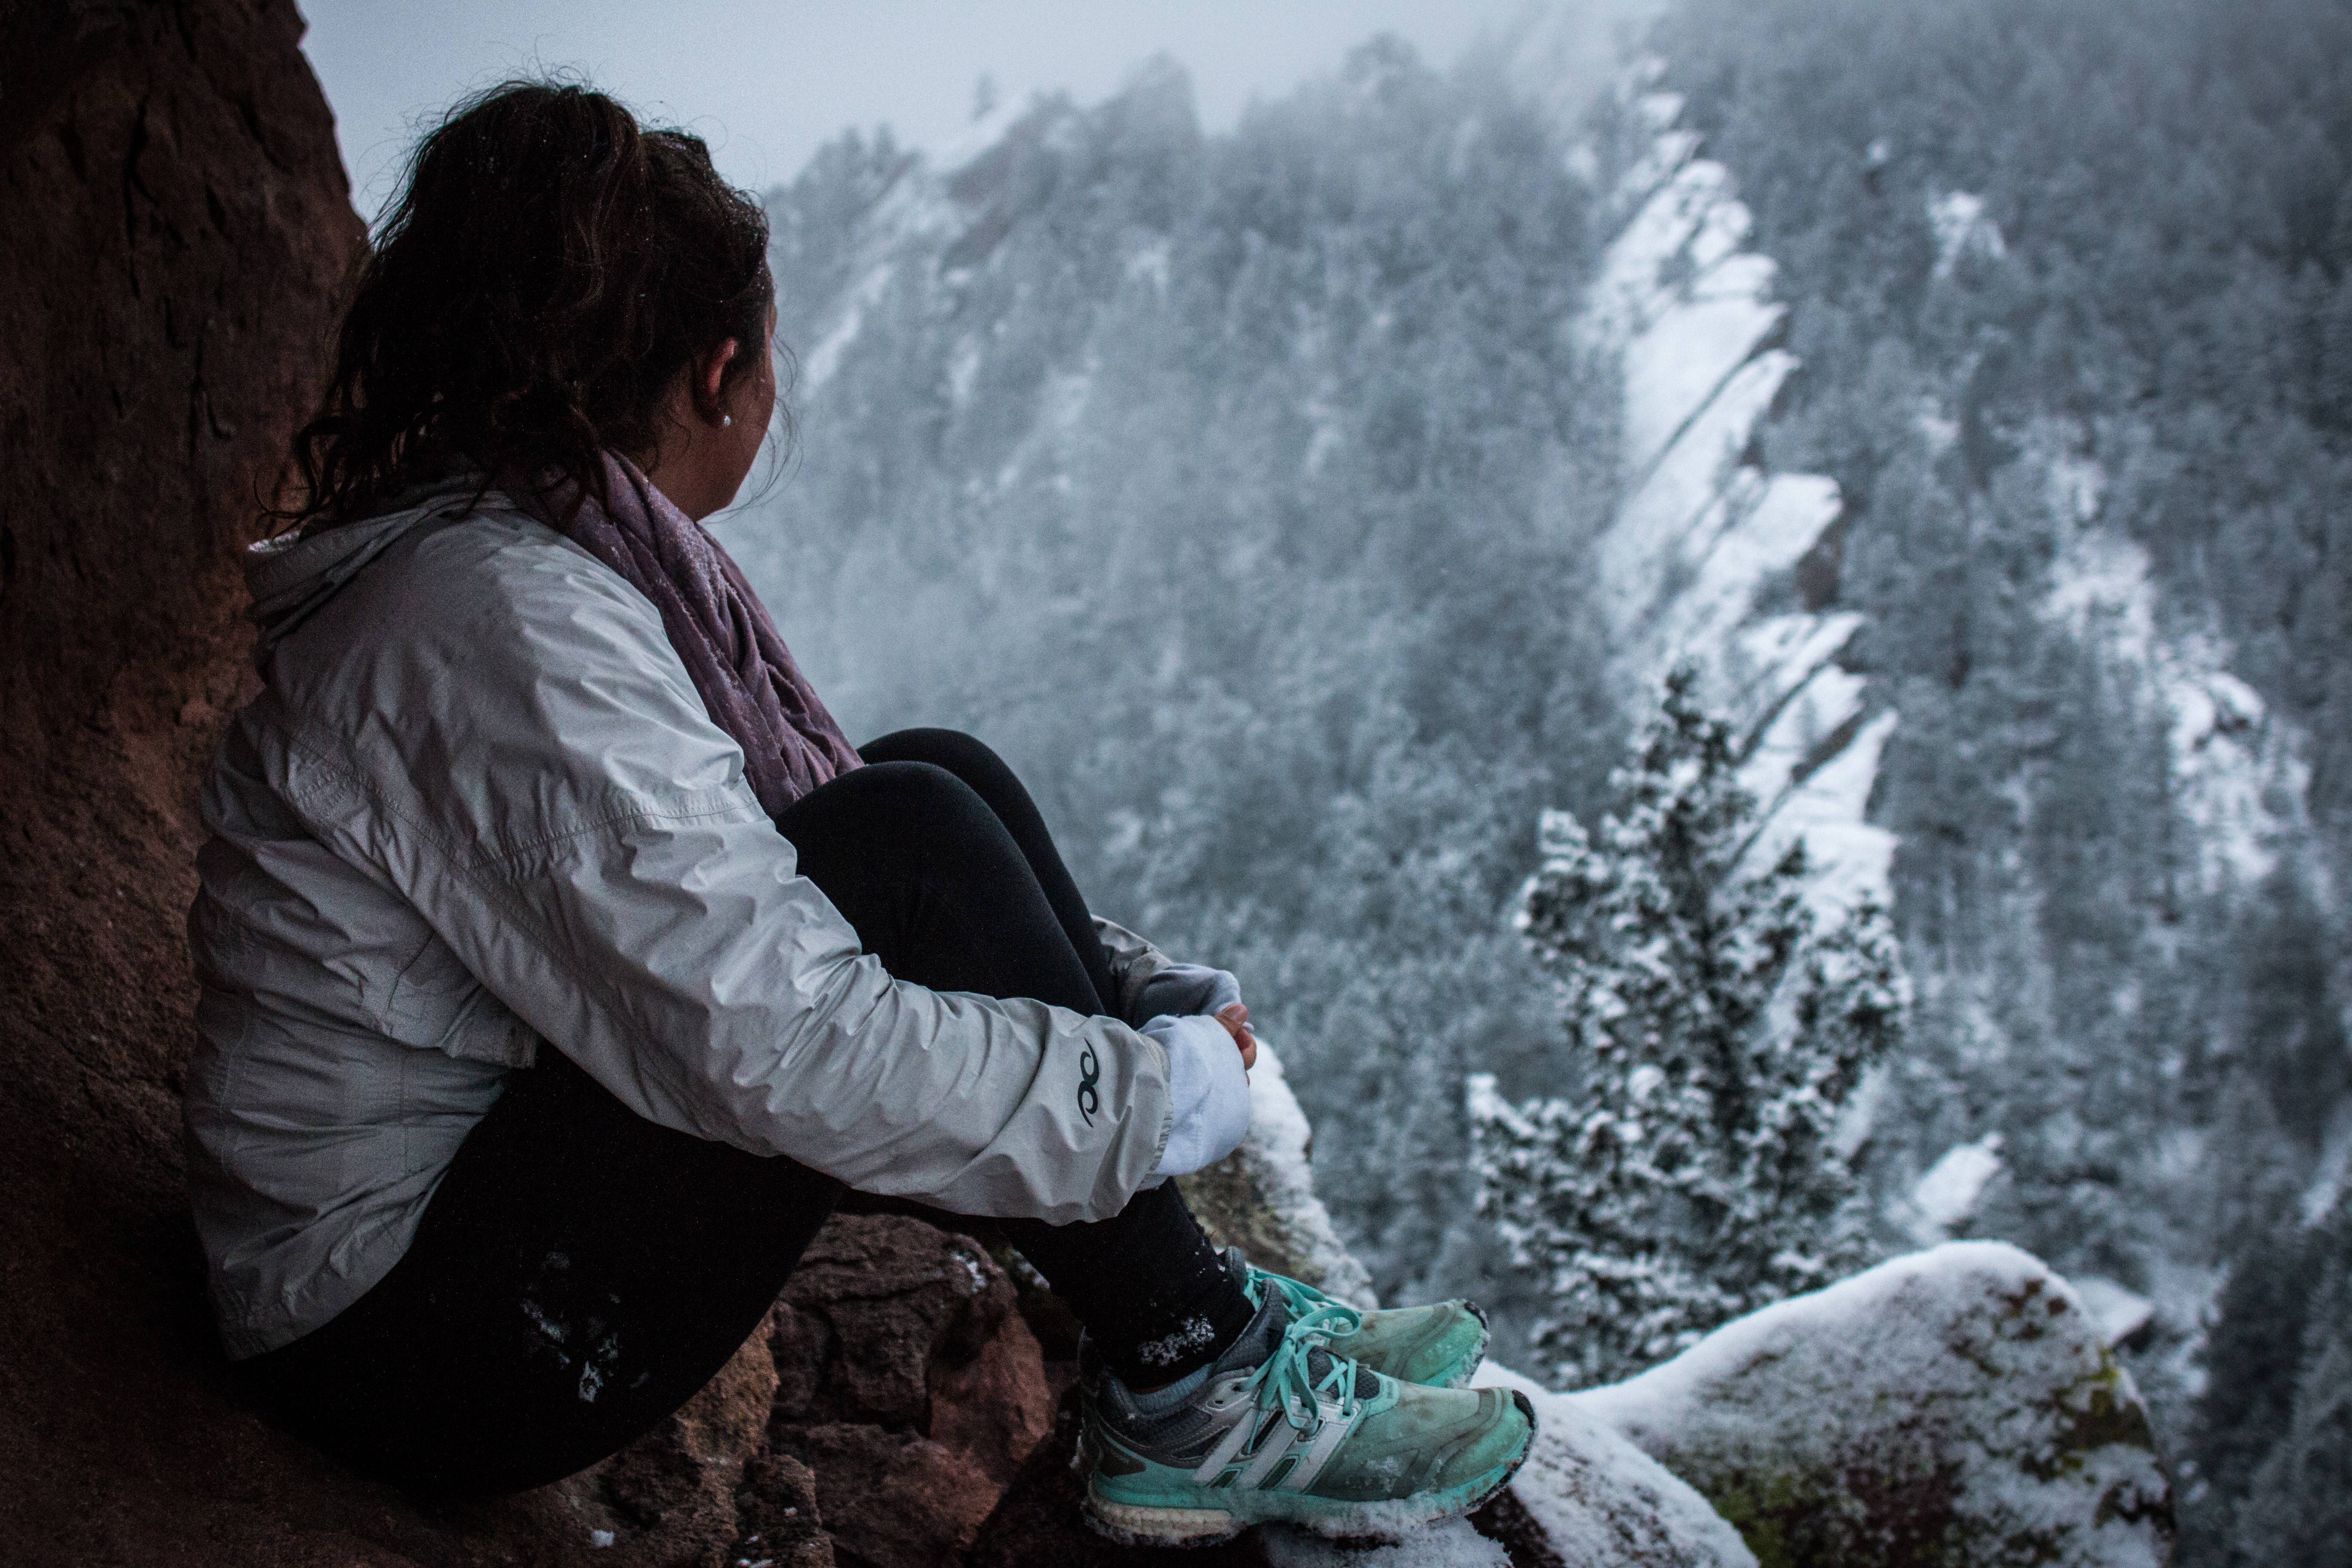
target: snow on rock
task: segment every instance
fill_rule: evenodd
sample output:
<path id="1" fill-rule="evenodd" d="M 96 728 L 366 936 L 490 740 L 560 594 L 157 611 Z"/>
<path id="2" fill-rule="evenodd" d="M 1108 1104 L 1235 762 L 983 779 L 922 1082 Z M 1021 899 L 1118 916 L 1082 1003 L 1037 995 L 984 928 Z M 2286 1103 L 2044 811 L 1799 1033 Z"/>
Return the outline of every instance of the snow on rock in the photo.
<path id="1" fill-rule="evenodd" d="M 1909 1195 L 1905 1226 L 1921 1247 L 1932 1247 L 1947 1240 L 1974 1215 L 1984 1189 L 2001 1170 L 2001 1135 L 1996 1132 L 1976 1141 L 1954 1146 L 1938 1158 L 1920 1178 Z"/>
<path id="2" fill-rule="evenodd" d="M 2194 826 L 2200 879 L 2207 891 L 2252 889 L 2269 874 L 2284 847 L 2302 833 L 2310 770 L 2300 729 L 2270 711 L 2262 696 L 2227 669 L 2230 649 L 2217 636 L 2162 625 L 2147 556 L 2137 542 L 2096 526 L 2076 530 L 2054 563 L 2044 613 L 2101 647 L 2108 665 L 2168 720 L 2173 781 L 2181 811 Z M 2101 487 L 2096 472 L 2053 463 L 2053 483 L 2070 496 L 2096 498 Z"/>
<path id="3" fill-rule="evenodd" d="M 2076 1276 L 2071 1281 L 2096 1328 L 2102 1342 L 2111 1347 L 2119 1346 L 2148 1326 L 2155 1315 L 2156 1302 L 2104 1276 Z"/>
<path id="4" fill-rule="evenodd" d="M 1721 1328 L 1682 1355 L 1634 1379 L 1564 1400 L 1625 1437 L 1707 1498 L 1767 1562 L 1822 1564 L 1929 1563 L 1960 1568 L 2032 1562 L 2063 1568 L 2155 1568 L 2168 1560 L 2173 1505 L 2144 1408 L 2127 1373 L 2116 1363 L 2083 1295 L 2031 1256 L 2003 1244 L 1963 1241 L 1893 1260 L 1823 1290 L 1781 1302 Z"/>
<path id="5" fill-rule="evenodd" d="M 1490 1361 L 1474 1377 L 1473 1385 L 1517 1388 L 1535 1405 L 1538 1426 L 1534 1449 L 1508 1489 L 1559 1560 L 1584 1568 L 1751 1568 L 1757 1560 L 1734 1529 L 1696 1491 L 1594 1414 L 1579 1395 L 1560 1395 Z"/>
<path id="6" fill-rule="evenodd" d="M 2325 1137 L 2322 1154 L 2315 1176 L 2301 1197 L 2299 1206 L 2302 1221 L 2307 1227 L 2323 1224 L 2352 1190 L 2352 1103 L 2339 1107 Z"/>
<path id="7" fill-rule="evenodd" d="M 1600 545 L 1618 683 L 1630 705 L 1645 704 L 1672 663 L 1692 658 L 1708 673 L 1707 699 L 1741 726 L 1748 752 L 1742 776 L 1766 814 L 1759 858 L 1802 837 L 1813 868 L 1808 896 L 1823 910 L 1886 900 L 1895 840 L 1864 817 L 1894 714 L 1869 711 L 1863 683 L 1833 662 L 1860 623 L 1850 611 L 1787 609 L 1788 588 L 1840 521 L 1843 504 L 1834 483 L 1823 476 L 1768 473 L 1750 459 L 1756 435 L 1799 362 L 1775 342 L 1785 309 L 1772 299 L 1773 262 L 1743 247 L 1753 225 L 1723 165 L 1698 156 L 1698 138 L 1677 127 L 1681 99 L 1650 89 L 1659 68 L 1648 61 L 1625 79 L 1621 101 L 1653 140 L 1614 192 L 1625 221 L 1605 251 L 1576 329 L 1587 342 L 1616 352 L 1623 367 L 1625 498 Z"/>
<path id="8" fill-rule="evenodd" d="M 1309 1156 L 1311 1129 L 1287 1082 L 1278 1056 L 1260 1035 L 1257 1062 L 1251 1074 L 1252 1122 L 1242 1146 L 1222 1161 L 1195 1174 L 1178 1179 L 1189 1204 L 1218 1245 L 1237 1245 L 1258 1265 L 1305 1280 L 1335 1298 L 1366 1309 L 1379 1305 L 1367 1269 L 1348 1251 L 1314 1189 Z"/>
<path id="9" fill-rule="evenodd" d="M 1723 485 L 1702 519 L 1702 525 L 1685 536 L 1681 552 L 1684 587 L 1664 605 L 1651 633 L 1657 643 L 1685 652 L 1704 651 L 1719 673 L 1715 684 L 1727 699 L 1732 695 L 1721 675 L 1740 628 L 1749 623 L 1758 586 L 1796 567 L 1838 515 L 1842 506 L 1833 482 L 1820 476 L 1781 474 L 1765 478 L 1755 468 L 1740 468 Z"/>
<path id="10" fill-rule="evenodd" d="M 1732 289 L 1725 297 L 1685 300 L 1667 310 L 1633 341 L 1625 355 L 1623 442 L 1628 468 L 1638 472 L 1654 461 L 1694 412 L 1704 409 L 1730 375 L 1749 360 L 1758 345 L 1779 325 L 1784 308 L 1765 302 L 1749 289 Z"/>
<path id="11" fill-rule="evenodd" d="M 1767 800 L 1765 822 L 1749 854 L 1749 869 L 1768 868 L 1792 840 L 1802 839 L 1809 868 L 1804 898 L 1816 915 L 1826 922 L 1869 901 L 1885 906 L 1896 836 L 1864 820 L 1864 813 L 1885 743 L 1892 736 L 1897 716 L 1890 710 L 1879 712 L 1831 749 L 1819 765 L 1792 784 L 1777 800 Z"/>

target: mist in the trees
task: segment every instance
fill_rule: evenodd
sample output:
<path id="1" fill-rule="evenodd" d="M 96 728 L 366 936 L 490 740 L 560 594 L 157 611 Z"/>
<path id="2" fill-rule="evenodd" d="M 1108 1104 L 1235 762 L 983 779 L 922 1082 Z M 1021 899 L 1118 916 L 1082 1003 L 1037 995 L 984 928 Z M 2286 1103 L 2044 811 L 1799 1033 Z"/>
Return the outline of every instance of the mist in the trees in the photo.
<path id="1" fill-rule="evenodd" d="M 826 698 L 857 737 L 919 721 L 974 729 L 1031 780 L 1090 898 L 1183 955 L 1234 968 L 1315 1123 L 1320 1190 L 1391 1299 L 1468 1292 L 1493 1308 L 1506 1355 L 1584 1376 L 1663 1353 L 1703 1323 L 1875 1250 L 1973 1234 L 2015 1240 L 2121 1303 L 2117 1338 L 2183 1474 L 2185 1563 L 2321 1540 L 2335 1516 L 2281 1503 L 2341 1464 L 2342 1377 L 2315 1304 L 2344 1235 L 2321 1224 L 2352 1178 L 2352 1077 L 2342 863 L 2352 810 L 2352 15 L 2330 0 L 2196 6 L 2007 0 L 1684 0 L 1643 39 L 1678 115 L 1745 201 L 1798 369 L 1736 463 L 1833 479 L 1840 521 L 1754 607 L 1860 620 L 1839 658 L 1868 723 L 1893 718 L 1868 816 L 1895 838 L 1888 913 L 1914 1002 L 1864 1095 L 1850 1029 L 1777 1173 L 1751 1153 L 1635 1164 L 1578 1142 L 1593 1110 L 1686 1128 L 1692 1152 L 1746 1124 L 1682 1066 L 1559 1014 L 1559 987 L 1638 973 L 1628 945 L 1524 942 L 1509 917 L 1530 875 L 1563 921 L 1586 919 L 1639 879 L 1563 868 L 1643 862 L 1602 834 L 1538 842 L 1545 810 L 1590 826 L 1624 806 L 1606 781 L 1656 697 L 1621 679 L 1642 625 L 1607 600 L 1601 564 L 1647 548 L 1619 534 L 1626 375 L 1607 336 L 1580 330 L 1602 251 L 1630 216 L 1615 183 L 1660 144 L 1638 93 L 1569 107 L 1510 38 L 1444 68 L 1377 43 L 1223 135 L 1199 131 L 1181 73 L 1156 68 L 1108 102 L 997 105 L 956 155 L 919 160 L 881 134 L 841 139 L 771 198 L 784 337 L 799 362 L 795 466 L 729 534 Z M 1705 1036 L 1684 1007 L 1726 1008 L 1725 1049 L 1785 1046 L 1805 961 L 1659 985 L 1660 1041 Z M 1465 1082 L 1494 1074 L 1489 1149 L 1528 1152 L 1519 1270 L 1494 1215 L 1475 1214 Z M 1708 1275 L 1696 1245 L 1734 1213 L 1791 1243 L 1770 1256 Z M 1739 905 L 1764 951 L 1832 942 L 1782 921 L 1787 888 Z M 1678 1262 L 1604 1300 L 1597 1264 L 1645 1247 Z M 1853 937 L 1856 973 L 1892 961 L 1881 926 Z M 1738 763 L 1762 733 L 1744 717 L 1724 741 Z"/>
<path id="2" fill-rule="evenodd" d="M 881 140 L 845 139 L 772 199 L 784 338 L 800 348 L 799 469 L 738 545 L 831 705 L 856 734 L 938 721 L 982 733 L 1030 779 L 1095 904 L 1183 955 L 1234 969 L 1316 1122 L 1318 1180 L 1388 1294 L 1441 1289 L 1484 1251 L 1463 1178 L 1462 1075 L 1538 1062 L 1551 1052 L 1547 1000 L 1503 911 L 1533 858 L 1538 809 L 1587 798 L 1619 743 L 1581 565 L 1612 494 L 1613 374 L 1558 329 L 1575 309 L 1595 248 L 1593 194 L 1570 168 L 1565 130 L 1478 58 L 1448 73 L 1377 43 L 1328 80 L 1204 140 L 1180 74 L 1161 70 L 1096 110 L 1052 101 L 1004 115 L 990 148 L 941 180 Z"/>

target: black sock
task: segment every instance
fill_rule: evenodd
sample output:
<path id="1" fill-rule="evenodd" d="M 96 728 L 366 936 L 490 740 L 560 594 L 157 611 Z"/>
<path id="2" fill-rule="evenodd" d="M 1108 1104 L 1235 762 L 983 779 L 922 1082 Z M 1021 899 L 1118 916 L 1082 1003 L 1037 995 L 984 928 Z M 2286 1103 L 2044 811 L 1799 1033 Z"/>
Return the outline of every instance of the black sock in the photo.
<path id="1" fill-rule="evenodd" d="M 1236 1340 L 1256 1311 L 1170 1182 L 1137 1194 L 1115 1220 L 1055 1227 L 1033 1221 L 1009 1222 L 1006 1235 L 1073 1309 L 1111 1370 L 1129 1384 L 1159 1385 L 1210 1363 Z"/>

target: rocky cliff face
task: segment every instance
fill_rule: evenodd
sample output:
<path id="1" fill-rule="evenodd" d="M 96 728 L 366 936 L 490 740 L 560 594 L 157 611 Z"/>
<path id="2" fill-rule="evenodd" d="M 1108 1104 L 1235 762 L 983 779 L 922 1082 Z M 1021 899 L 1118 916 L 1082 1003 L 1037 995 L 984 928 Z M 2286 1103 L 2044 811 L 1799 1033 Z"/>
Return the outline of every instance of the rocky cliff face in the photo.
<path id="1" fill-rule="evenodd" d="M 1610 197 L 1622 216 L 1577 330 L 1618 355 L 1624 371 L 1624 500 L 1599 547 L 1608 582 L 1615 670 L 1630 708 L 1646 708 L 1665 667 L 1694 659 L 1706 675 L 1709 698 L 1740 727 L 1743 779 L 1765 817 L 1749 864 L 1766 867 L 1800 838 L 1806 847 L 1811 899 L 1834 909 L 1888 900 L 1894 837 L 1864 816 L 1895 711 L 1868 699 L 1864 680 L 1838 663 L 1864 618 L 1833 607 L 1843 539 L 1843 503 L 1834 482 L 1821 475 L 1768 472 L 1756 451 L 1759 433 L 1799 362 L 1780 342 L 1786 308 L 1773 300 L 1774 262 L 1747 246 L 1753 222 L 1724 165 L 1701 156 L 1699 137 L 1680 126 L 1681 100 L 1643 88 L 1659 68 L 1639 66 L 1622 84 L 1620 107 L 1642 147 Z"/>
<path id="2" fill-rule="evenodd" d="M 0 1324 L 0 1554 L 27 1561 L 169 1561 L 297 1555 L 321 1527 L 328 1492 L 288 1481 L 272 1436 L 228 1405 L 198 1300 L 193 1236 L 182 1214 L 176 1079 L 193 999 L 179 931 L 192 887 L 194 777 L 244 672 L 234 563 L 314 384 L 332 289 L 362 242 L 320 92 L 297 48 L 302 22 L 282 0 L 191 0 L 179 5 L 37 0 L 0 13 L 0 1220 L 6 1272 Z"/>

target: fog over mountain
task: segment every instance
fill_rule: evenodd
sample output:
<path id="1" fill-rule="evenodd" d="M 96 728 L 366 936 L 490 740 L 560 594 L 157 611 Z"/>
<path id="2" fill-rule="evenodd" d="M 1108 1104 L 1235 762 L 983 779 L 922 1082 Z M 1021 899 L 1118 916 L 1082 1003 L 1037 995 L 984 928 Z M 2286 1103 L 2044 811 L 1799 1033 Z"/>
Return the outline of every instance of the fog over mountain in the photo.
<path id="1" fill-rule="evenodd" d="M 1111 99 L 1002 106 L 949 150 L 917 156 L 883 132 L 843 136 L 769 197 L 800 445 L 790 474 L 725 532 L 853 735 L 934 721 L 977 731 L 1031 778 L 1097 906 L 1183 954 L 1235 969 L 1314 1125 L 1317 1183 L 1384 1298 L 1475 1293 L 1496 1309 L 1502 1352 L 1522 1355 L 1548 1301 L 1474 1203 L 1465 1082 L 1490 1073 L 1505 1099 L 1575 1095 L 1584 1072 L 1512 920 L 1547 806 L 1596 827 L 1619 801 L 1609 778 L 1680 659 L 1733 727 L 1763 859 L 1801 842 L 1822 918 L 1879 900 L 1891 910 L 1912 996 L 1901 1048 L 1855 1094 L 1844 1120 L 1880 1256 L 1963 1235 L 2018 1242 L 2077 1280 L 2149 1398 L 2182 1484 L 2185 1563 L 2329 1539 L 2316 1491 L 2349 1461 L 2352 1082 L 2340 870 L 2352 826 L 2352 27 L 2342 6 L 1685 0 L 1596 75 L 1589 24 L 1544 11 L 1449 65 L 1376 39 L 1296 93 L 1204 135 L 1181 70 L 1155 67 Z"/>

